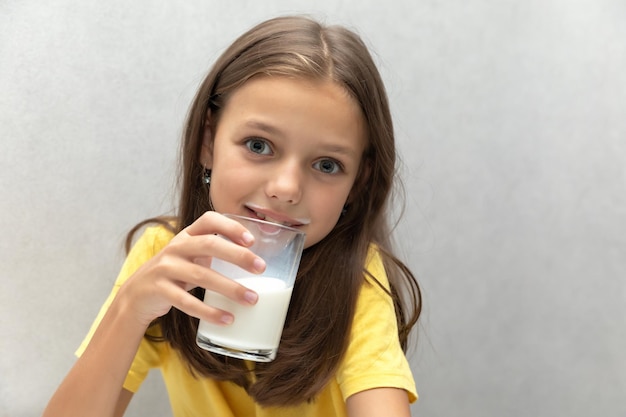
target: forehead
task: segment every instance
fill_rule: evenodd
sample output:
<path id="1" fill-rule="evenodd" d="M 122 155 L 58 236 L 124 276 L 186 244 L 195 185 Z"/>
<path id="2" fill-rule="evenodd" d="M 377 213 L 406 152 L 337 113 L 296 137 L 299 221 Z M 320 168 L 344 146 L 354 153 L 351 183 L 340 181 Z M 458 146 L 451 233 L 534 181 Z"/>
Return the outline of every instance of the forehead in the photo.
<path id="1" fill-rule="evenodd" d="M 339 143 L 351 144 L 362 152 L 367 145 L 366 124 L 360 105 L 348 92 L 344 87 L 332 81 L 280 76 L 257 76 L 247 81 L 230 95 L 223 108 L 218 122 L 217 131 L 225 128 L 224 124 L 262 127 L 265 131 L 293 136 Z"/>

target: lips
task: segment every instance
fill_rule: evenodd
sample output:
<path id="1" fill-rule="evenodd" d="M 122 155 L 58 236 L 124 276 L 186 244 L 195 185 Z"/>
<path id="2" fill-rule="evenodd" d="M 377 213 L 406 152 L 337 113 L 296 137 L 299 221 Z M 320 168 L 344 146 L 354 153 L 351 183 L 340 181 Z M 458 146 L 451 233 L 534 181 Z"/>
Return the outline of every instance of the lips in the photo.
<path id="1" fill-rule="evenodd" d="M 296 227 L 301 226 L 308 223 L 308 221 L 304 221 L 298 220 L 285 216 L 265 210 L 260 209 L 255 207 L 248 206 L 247 209 L 253 216 L 261 220 L 267 221 L 272 223 L 279 224 L 290 227 Z"/>
<path id="2" fill-rule="evenodd" d="M 290 227 L 299 225 L 289 222 L 285 221 L 281 221 L 277 219 L 270 217 L 269 216 L 265 214 L 260 212 L 254 211 L 255 216 L 260 219 L 266 221 L 273 223 L 279 224 Z"/>
<path id="3" fill-rule="evenodd" d="M 287 226 L 291 226 L 293 225 L 287 222 L 281 222 L 276 219 L 273 219 L 262 213 L 254 211 L 255 214 L 259 219 L 274 223 L 281 224 Z"/>

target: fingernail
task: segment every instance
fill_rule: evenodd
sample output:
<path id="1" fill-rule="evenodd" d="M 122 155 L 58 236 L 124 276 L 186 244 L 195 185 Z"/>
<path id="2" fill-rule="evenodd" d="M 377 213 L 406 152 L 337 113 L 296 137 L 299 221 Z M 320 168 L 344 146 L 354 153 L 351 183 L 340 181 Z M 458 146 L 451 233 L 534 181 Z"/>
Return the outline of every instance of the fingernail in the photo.
<path id="1" fill-rule="evenodd" d="M 232 315 L 225 314 L 223 315 L 222 315 L 221 319 L 220 319 L 222 323 L 227 324 L 233 324 L 231 323 L 235 320 L 234 319 Z"/>
<path id="2" fill-rule="evenodd" d="M 249 232 L 247 231 L 243 233 L 242 238 L 245 244 L 251 244 L 254 240 L 254 236 Z"/>
<path id="3" fill-rule="evenodd" d="M 253 266 L 256 271 L 261 272 L 264 270 L 266 265 L 264 260 L 260 258 L 256 258 L 253 263 Z"/>
<path id="4" fill-rule="evenodd" d="M 255 304 L 256 303 L 258 299 L 258 295 L 254 292 L 250 291 L 246 291 L 243 298 L 251 304 Z"/>

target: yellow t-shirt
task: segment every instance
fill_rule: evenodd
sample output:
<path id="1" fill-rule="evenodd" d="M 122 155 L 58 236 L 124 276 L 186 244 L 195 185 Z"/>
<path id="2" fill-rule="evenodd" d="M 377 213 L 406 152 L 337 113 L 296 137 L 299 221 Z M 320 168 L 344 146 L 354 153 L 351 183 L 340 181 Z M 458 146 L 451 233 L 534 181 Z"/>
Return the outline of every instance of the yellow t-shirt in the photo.
<path id="1" fill-rule="evenodd" d="M 380 387 L 392 387 L 406 390 L 410 402 L 417 400 L 415 385 L 409 365 L 398 341 L 395 314 L 392 299 L 366 276 L 367 282 L 363 285 L 358 299 L 349 346 L 336 374 L 314 401 L 293 407 L 276 407 L 264 408 L 256 404 L 242 388 L 231 382 L 192 376 L 178 353 L 167 342 L 153 342 L 143 339 L 124 383 L 124 388 L 136 393 L 151 368 L 160 368 L 169 394 L 173 415 L 177 417 L 190 416 L 240 417 L 245 416 L 267 417 L 294 416 L 302 417 L 313 416 L 331 417 L 336 416 L 346 416 L 345 401 L 351 395 L 364 390 Z M 76 352 L 79 357 L 84 351 L 97 327 L 120 287 L 132 273 L 164 247 L 174 236 L 162 227 L 150 227 L 140 237 L 129 254 L 111 293 L 102 307 L 88 334 Z M 389 286 L 379 254 L 372 249 L 366 266 L 367 270 L 385 286 Z"/>

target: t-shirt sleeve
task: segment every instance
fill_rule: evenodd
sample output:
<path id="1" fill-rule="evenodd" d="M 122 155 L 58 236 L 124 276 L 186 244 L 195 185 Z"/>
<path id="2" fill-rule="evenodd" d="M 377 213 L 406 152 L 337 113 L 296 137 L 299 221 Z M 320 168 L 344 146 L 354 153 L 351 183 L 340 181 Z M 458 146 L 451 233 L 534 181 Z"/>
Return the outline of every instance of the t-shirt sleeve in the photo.
<path id="1" fill-rule="evenodd" d="M 363 285 L 358 298 L 347 352 L 337 374 L 337 378 L 344 400 L 355 393 L 374 388 L 390 387 L 403 389 L 407 391 L 410 403 L 417 399 L 417 393 L 411 370 L 405 355 L 401 348 L 398 338 L 398 331 L 393 301 L 390 296 L 381 288 L 366 273 L 366 281 Z M 372 248 L 369 255 L 366 269 L 373 276 L 388 290 L 389 284 L 380 255 L 376 249 Z"/>
<path id="2" fill-rule="evenodd" d="M 129 253 L 122 267 L 111 292 L 100 309 L 86 336 L 75 353 L 79 358 L 85 350 L 120 288 L 135 271 L 164 247 L 174 235 L 162 227 L 151 227 L 146 229 Z M 148 373 L 149 369 L 158 365 L 159 359 L 159 352 L 155 344 L 143 338 L 124 385 L 125 388 L 132 392 L 136 392 Z"/>

